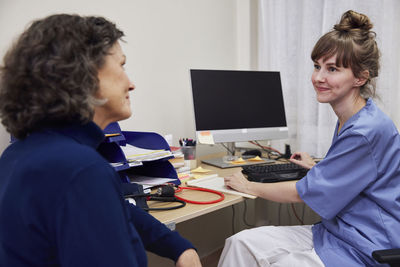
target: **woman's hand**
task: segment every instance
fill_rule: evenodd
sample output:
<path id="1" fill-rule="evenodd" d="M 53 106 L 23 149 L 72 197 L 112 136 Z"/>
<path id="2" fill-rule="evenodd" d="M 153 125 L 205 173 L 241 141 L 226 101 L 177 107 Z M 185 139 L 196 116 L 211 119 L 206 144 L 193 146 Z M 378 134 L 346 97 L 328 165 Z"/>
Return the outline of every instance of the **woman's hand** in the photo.
<path id="1" fill-rule="evenodd" d="M 311 157 L 308 153 L 304 152 L 296 152 L 294 153 L 293 153 L 290 159 L 291 162 L 301 166 L 307 169 L 311 169 L 316 163 Z"/>
<path id="2" fill-rule="evenodd" d="M 227 186 L 235 190 L 240 192 L 249 193 L 249 186 L 250 182 L 245 178 L 241 172 L 238 172 L 224 178 L 225 184 Z"/>
<path id="3" fill-rule="evenodd" d="M 200 259 L 197 253 L 194 249 L 187 249 L 189 250 L 185 250 L 179 257 L 176 263 L 176 266 L 179 267 L 200 267 L 202 266 L 200 260 Z"/>

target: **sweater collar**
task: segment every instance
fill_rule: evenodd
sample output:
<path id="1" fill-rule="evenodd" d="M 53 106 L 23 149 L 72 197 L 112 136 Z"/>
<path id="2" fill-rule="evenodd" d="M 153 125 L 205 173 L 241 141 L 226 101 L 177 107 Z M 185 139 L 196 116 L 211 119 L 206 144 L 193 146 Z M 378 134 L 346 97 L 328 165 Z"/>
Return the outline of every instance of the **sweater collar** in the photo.
<path id="1" fill-rule="evenodd" d="M 100 127 L 98 127 L 95 123 L 91 121 L 91 122 L 85 124 L 73 123 L 52 128 L 47 130 L 59 133 L 74 139 L 78 142 L 92 147 L 96 149 L 105 138 L 104 134 Z"/>

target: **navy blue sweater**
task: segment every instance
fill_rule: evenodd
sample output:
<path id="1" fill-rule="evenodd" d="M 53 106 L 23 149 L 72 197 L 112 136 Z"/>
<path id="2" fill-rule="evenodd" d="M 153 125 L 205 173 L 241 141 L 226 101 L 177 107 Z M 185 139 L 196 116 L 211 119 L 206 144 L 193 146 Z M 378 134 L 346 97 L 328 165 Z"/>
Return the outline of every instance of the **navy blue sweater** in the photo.
<path id="1" fill-rule="evenodd" d="M 96 150 L 105 135 L 93 122 L 86 125 L 72 125 L 55 127 L 33 133 L 23 140 L 15 142 L 6 149 L 0 159 L 0 266 L 147 266 L 145 249 L 176 261 L 182 252 L 193 247 L 191 243 L 184 239 L 176 232 L 171 231 L 149 214 L 125 201 L 122 196 L 119 176 L 110 165 Z"/>

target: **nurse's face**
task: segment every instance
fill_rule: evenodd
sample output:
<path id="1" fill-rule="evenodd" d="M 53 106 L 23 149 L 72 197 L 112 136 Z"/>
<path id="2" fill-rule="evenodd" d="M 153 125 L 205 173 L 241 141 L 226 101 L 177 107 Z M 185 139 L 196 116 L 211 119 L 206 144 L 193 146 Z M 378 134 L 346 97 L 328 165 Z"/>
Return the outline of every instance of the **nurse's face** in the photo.
<path id="1" fill-rule="evenodd" d="M 314 70 L 311 79 L 317 96 L 317 100 L 321 103 L 329 103 L 332 105 L 339 104 L 347 99 L 352 96 L 359 95 L 359 86 L 358 79 L 354 75 L 351 68 L 347 68 L 341 67 L 336 66 L 336 55 L 324 61 L 322 58 L 314 62 Z"/>
<path id="2" fill-rule="evenodd" d="M 104 105 L 95 107 L 94 122 L 98 124 L 101 128 L 105 128 L 109 123 L 125 119 L 131 117 L 131 111 L 129 95 L 129 91 L 134 90 L 134 86 L 129 79 L 125 71 L 124 66 L 126 58 L 118 42 L 116 42 L 109 52 L 105 59 L 105 63 L 103 67 L 99 69 L 98 74 L 99 82 L 99 89 L 96 94 L 96 98 L 108 100 Z"/>

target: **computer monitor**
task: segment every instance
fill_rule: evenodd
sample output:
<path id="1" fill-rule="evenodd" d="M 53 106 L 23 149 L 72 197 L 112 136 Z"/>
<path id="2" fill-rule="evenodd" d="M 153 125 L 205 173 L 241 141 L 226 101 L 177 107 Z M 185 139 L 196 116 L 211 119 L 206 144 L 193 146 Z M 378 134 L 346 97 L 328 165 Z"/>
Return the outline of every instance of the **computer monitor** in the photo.
<path id="1" fill-rule="evenodd" d="M 199 141 L 201 140 L 200 135 L 211 135 L 214 143 L 228 143 L 230 148 L 228 152 L 234 152 L 234 143 L 239 142 L 261 140 L 284 139 L 288 137 L 288 130 L 286 120 L 280 75 L 280 72 L 268 71 L 254 71 L 190 69 L 196 132 Z"/>

